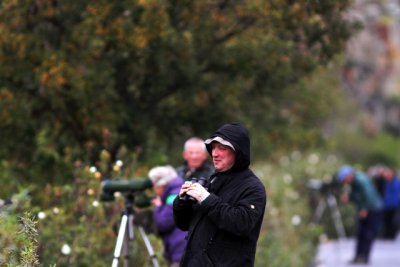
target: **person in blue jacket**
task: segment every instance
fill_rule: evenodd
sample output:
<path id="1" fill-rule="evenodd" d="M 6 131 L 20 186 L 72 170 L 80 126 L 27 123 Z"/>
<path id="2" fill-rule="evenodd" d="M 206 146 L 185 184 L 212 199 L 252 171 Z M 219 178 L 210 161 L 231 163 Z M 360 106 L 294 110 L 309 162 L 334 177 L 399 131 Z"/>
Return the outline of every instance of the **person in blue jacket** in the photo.
<path id="1" fill-rule="evenodd" d="M 384 203 L 382 219 L 382 223 L 380 231 L 380 237 L 387 240 L 394 240 L 397 236 L 400 212 L 400 181 L 398 177 L 394 168 L 389 167 L 385 165 L 377 165 L 369 168 L 368 174 L 372 179 L 378 191 L 382 198 Z"/>
<path id="2" fill-rule="evenodd" d="M 164 258 L 168 261 L 169 267 L 178 267 L 180 263 L 186 243 L 185 237 L 187 233 L 177 228 L 177 227 L 174 221 L 173 214 L 173 201 L 177 196 L 184 181 L 181 177 L 179 177 L 174 168 L 169 165 L 164 166 L 158 166 L 154 167 L 149 171 L 148 176 L 152 182 L 156 197 L 151 201 L 154 207 L 153 212 L 153 217 L 157 233 L 161 236 L 164 247 Z"/>
<path id="3" fill-rule="evenodd" d="M 396 174 L 395 170 L 388 167 L 383 170 L 382 177 L 384 179 L 383 188 L 383 199 L 384 201 L 382 233 L 384 239 L 394 240 L 397 236 L 398 227 L 398 223 L 397 219 L 400 206 L 400 181 Z"/>
<path id="4" fill-rule="evenodd" d="M 365 173 L 358 171 L 347 165 L 343 165 L 338 171 L 336 175 L 337 181 L 344 184 L 348 184 L 350 187 L 350 192 L 344 193 L 341 198 L 342 202 L 346 203 L 349 201 L 353 202 L 356 206 L 358 222 L 358 227 L 356 239 L 356 249 L 354 259 L 349 263 L 356 264 L 367 264 L 369 261 L 371 250 L 380 228 L 383 205 L 383 202 L 371 179 Z"/>

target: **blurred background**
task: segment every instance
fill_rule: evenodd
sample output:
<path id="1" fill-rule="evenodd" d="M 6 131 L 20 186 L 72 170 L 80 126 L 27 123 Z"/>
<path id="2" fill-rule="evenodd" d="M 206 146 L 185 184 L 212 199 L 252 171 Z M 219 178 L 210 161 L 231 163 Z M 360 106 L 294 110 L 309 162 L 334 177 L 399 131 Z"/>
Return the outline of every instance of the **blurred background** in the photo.
<path id="1" fill-rule="evenodd" d="M 184 141 L 192 135 L 206 138 L 224 122 L 240 121 L 249 128 L 252 145 L 252 168 L 265 184 L 268 194 L 268 203 L 257 252 L 256 266 L 310 266 L 321 238 L 338 238 L 334 223 L 327 213 L 315 224 L 312 219 L 316 204 L 325 192 L 305 186 L 311 178 L 328 184 L 339 166 L 349 163 L 364 171 L 377 163 L 400 168 L 400 0 L 371 1 L 349 0 L 326 1 L 310 0 L 231 1 L 221 0 L 187 1 L 132 0 L 106 1 L 68 0 L 2 0 L 0 4 L 0 213 L 0 266 L 107 266 L 111 264 L 116 238 L 115 228 L 124 205 L 122 197 L 108 202 L 100 200 L 101 182 L 107 179 L 133 179 L 146 176 L 151 167 L 162 164 L 180 165 Z M 142 241 L 137 237 L 131 249 L 131 256 L 136 265 L 152 266 Z M 354 209 L 339 205 L 346 233 L 354 235 Z M 162 265 L 162 243 L 156 235 L 148 234 Z"/>

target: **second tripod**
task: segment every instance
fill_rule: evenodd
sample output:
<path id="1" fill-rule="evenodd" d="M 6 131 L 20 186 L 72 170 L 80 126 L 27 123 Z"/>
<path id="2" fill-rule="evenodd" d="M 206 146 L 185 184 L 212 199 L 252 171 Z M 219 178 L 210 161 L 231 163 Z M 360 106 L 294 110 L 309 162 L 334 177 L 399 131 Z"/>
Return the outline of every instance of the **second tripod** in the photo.
<path id="1" fill-rule="evenodd" d="M 327 207 L 329 208 L 330 214 L 333 221 L 336 232 L 339 238 L 345 238 L 346 236 L 345 230 L 342 219 L 341 214 L 339 210 L 336 198 L 333 192 L 335 188 L 335 184 L 332 182 L 328 183 L 313 179 L 313 180 L 308 181 L 307 186 L 310 189 L 317 191 L 319 195 L 319 198 L 312 220 L 315 223 L 320 223 L 322 218 L 323 214 Z"/>

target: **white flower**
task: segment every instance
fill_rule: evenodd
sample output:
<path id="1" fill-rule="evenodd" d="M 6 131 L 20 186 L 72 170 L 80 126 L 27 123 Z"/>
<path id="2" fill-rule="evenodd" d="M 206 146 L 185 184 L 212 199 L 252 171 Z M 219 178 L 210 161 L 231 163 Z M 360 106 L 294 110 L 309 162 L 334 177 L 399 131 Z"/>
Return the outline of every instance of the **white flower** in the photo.
<path id="1" fill-rule="evenodd" d="M 41 221 L 42 220 L 46 218 L 46 213 L 41 211 L 41 212 L 38 213 L 38 217 Z"/>
<path id="2" fill-rule="evenodd" d="M 118 166 L 121 166 L 119 167 L 123 166 L 123 162 L 121 160 L 117 160 L 115 164 Z"/>
<path id="3" fill-rule="evenodd" d="M 286 156 L 282 156 L 280 159 L 280 165 L 285 166 L 289 165 L 290 161 L 290 159 Z"/>
<path id="4" fill-rule="evenodd" d="M 298 215 L 294 215 L 291 220 L 292 225 L 296 226 L 300 224 L 301 222 L 301 217 Z"/>
<path id="5" fill-rule="evenodd" d="M 95 201 L 94 200 L 92 204 L 94 207 L 98 207 L 99 206 L 99 202 L 96 200 Z"/>
<path id="6" fill-rule="evenodd" d="M 286 197 L 290 199 L 295 201 L 299 199 L 299 195 L 296 191 L 290 190 L 285 192 Z"/>
<path id="7" fill-rule="evenodd" d="M 69 245 L 68 244 L 64 244 L 61 249 L 62 254 L 67 255 L 69 255 L 71 253 L 71 249 Z"/>
<path id="8" fill-rule="evenodd" d="M 91 166 L 93 167 L 90 167 L 89 171 L 92 173 L 94 173 L 98 170 L 97 169 L 95 166 Z"/>
<path id="9" fill-rule="evenodd" d="M 300 160 L 301 158 L 301 152 L 296 150 L 297 151 L 293 151 L 291 155 L 292 159 L 296 161 Z"/>
<path id="10" fill-rule="evenodd" d="M 53 213 L 55 214 L 59 214 L 59 209 L 56 207 L 53 208 Z"/>
<path id="11" fill-rule="evenodd" d="M 286 184 L 291 184 L 292 180 L 293 180 L 291 175 L 289 174 L 284 174 L 283 179 Z"/>
<path id="12" fill-rule="evenodd" d="M 319 156 L 316 154 L 315 153 L 311 154 L 308 158 L 308 162 L 313 165 L 317 164 L 319 161 Z"/>

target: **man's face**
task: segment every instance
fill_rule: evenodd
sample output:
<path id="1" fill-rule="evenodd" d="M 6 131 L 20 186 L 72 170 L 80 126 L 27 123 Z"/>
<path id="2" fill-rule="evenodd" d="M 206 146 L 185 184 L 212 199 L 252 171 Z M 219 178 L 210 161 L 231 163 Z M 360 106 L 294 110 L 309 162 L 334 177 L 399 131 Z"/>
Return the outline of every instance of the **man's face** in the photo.
<path id="1" fill-rule="evenodd" d="M 206 160 L 208 156 L 207 152 L 204 147 L 204 144 L 200 143 L 192 143 L 194 144 L 189 144 L 183 152 L 183 156 L 184 160 L 186 160 L 187 164 L 190 169 L 196 169 L 202 166 L 202 165 Z"/>
<path id="2" fill-rule="evenodd" d="M 343 182 L 349 184 L 353 182 L 353 178 L 354 178 L 353 174 L 350 174 L 345 177 Z"/>
<path id="3" fill-rule="evenodd" d="M 382 176 L 383 176 L 385 180 L 389 181 L 393 180 L 394 175 L 395 175 L 393 171 L 389 169 L 388 169 L 384 171 Z"/>
<path id="4" fill-rule="evenodd" d="M 163 194 L 165 190 L 165 186 L 154 186 L 154 190 L 157 196 L 161 196 Z"/>
<path id="5" fill-rule="evenodd" d="M 217 142 L 214 142 L 210 145 L 212 145 L 212 157 L 214 166 L 217 172 L 223 172 L 229 170 L 234 165 L 235 161 L 235 152 L 229 147 L 221 144 Z"/>

